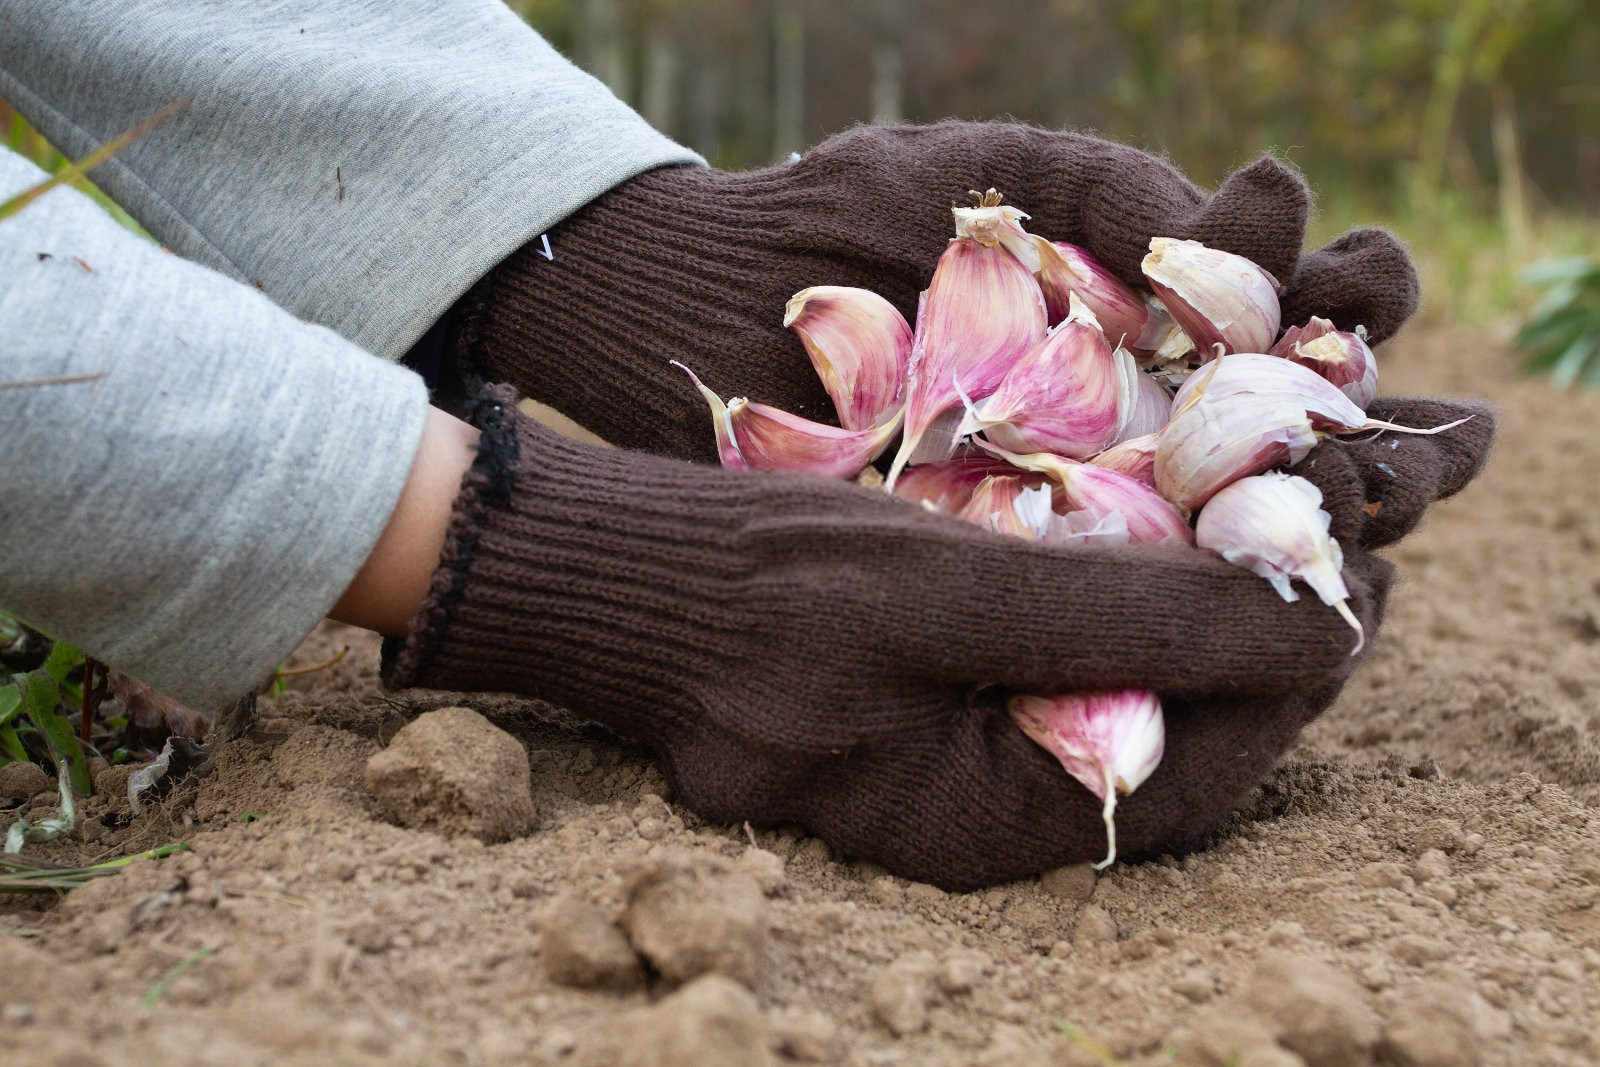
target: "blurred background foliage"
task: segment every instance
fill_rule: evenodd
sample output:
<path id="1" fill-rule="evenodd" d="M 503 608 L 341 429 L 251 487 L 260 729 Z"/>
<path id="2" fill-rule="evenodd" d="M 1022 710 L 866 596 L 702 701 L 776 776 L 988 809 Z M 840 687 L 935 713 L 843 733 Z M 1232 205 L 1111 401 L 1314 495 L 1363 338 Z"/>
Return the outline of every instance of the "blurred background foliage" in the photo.
<path id="1" fill-rule="evenodd" d="M 1518 274 L 1530 262 L 1553 256 L 1594 256 L 1600 242 L 1600 25 L 1591 0 L 1188 0 L 1181 4 L 1142 0 L 1097 5 L 1089 0 L 854 0 L 508 0 L 515 11 L 657 126 L 720 166 L 742 168 L 772 163 L 854 123 L 1005 117 L 1094 132 L 1166 155 L 1204 186 L 1267 150 L 1302 168 L 1320 197 L 1312 236 L 1321 241 L 1353 225 L 1376 223 L 1397 231 L 1417 253 L 1426 285 L 1425 314 L 1475 323 L 1527 310 L 1537 297 Z M 0 133 L 49 167 L 60 160 L 0 101 Z"/>
<path id="2" fill-rule="evenodd" d="M 1266 150 L 1302 168 L 1320 196 L 1313 237 L 1325 239 L 1354 225 L 1377 222 L 1399 232 L 1416 251 L 1429 287 L 1424 312 L 1475 322 L 1524 308 L 1535 298 L 1518 277 L 1519 266 L 1546 256 L 1593 253 L 1600 244 L 1600 23 L 1589 0 L 1188 0 L 1181 4 L 1147 0 L 990 0 L 983 4 L 934 0 L 512 0 L 511 6 L 579 65 L 597 75 L 657 126 L 724 167 L 751 167 L 773 162 L 853 123 L 1008 117 L 1097 133 L 1165 155 L 1207 187 Z"/>

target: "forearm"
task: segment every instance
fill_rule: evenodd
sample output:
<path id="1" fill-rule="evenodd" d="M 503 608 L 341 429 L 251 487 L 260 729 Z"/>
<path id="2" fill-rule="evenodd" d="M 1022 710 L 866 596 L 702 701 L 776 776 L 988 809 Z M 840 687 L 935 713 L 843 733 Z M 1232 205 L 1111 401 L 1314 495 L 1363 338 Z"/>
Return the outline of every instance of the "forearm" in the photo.
<path id="1" fill-rule="evenodd" d="M 184 110 L 97 170 L 94 178 L 164 243 L 181 254 L 256 285 L 302 319 L 326 325 L 380 356 L 397 359 L 460 294 L 502 258 L 605 190 L 650 167 L 699 158 L 658 134 L 600 84 L 569 63 L 496 0 L 294 0 L 269 5 L 185 0 L 9 0 L 0 37 L 0 92 L 67 153 L 77 156 L 177 99 L 190 98 Z"/>
<path id="2" fill-rule="evenodd" d="M 0 223 L 0 383 L 92 375 L 92 382 L 0 388 L 0 607 L 199 708 L 226 703 L 263 679 L 344 593 L 384 530 L 413 466 L 428 409 L 423 384 L 414 374 L 360 351 L 327 329 L 300 322 L 259 294 L 124 232 L 86 198 L 62 188 Z M 43 176 L 19 157 L 0 150 L 0 200 Z"/>

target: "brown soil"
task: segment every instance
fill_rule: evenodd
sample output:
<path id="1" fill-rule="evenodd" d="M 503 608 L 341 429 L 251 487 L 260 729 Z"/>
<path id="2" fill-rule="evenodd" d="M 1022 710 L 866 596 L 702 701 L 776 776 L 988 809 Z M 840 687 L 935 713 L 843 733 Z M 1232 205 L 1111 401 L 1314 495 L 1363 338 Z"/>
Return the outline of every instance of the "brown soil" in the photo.
<path id="1" fill-rule="evenodd" d="M 565 728 L 551 709 L 502 699 L 382 694 L 374 681 L 375 644 L 355 631 L 325 627 L 299 653 L 306 664 L 349 642 L 353 656 L 266 705 L 260 726 L 224 752 L 218 775 L 115 830 L 102 825 L 125 771 L 106 772 L 79 839 L 46 850 L 62 860 L 109 856 L 181 838 L 194 849 L 52 900 L 0 901 L 0 1007 L 10 1063 L 762 1064 L 812 1059 L 852 1064 L 1589 1064 L 1600 1061 L 1600 522 L 1594 470 L 1600 469 L 1600 392 L 1569 396 L 1515 377 L 1511 355 L 1476 336 L 1411 333 L 1385 363 L 1385 391 L 1490 396 L 1500 405 L 1503 433 L 1488 473 L 1392 553 L 1404 575 L 1371 661 L 1210 851 L 1183 859 L 1118 866 L 1094 880 L 1082 869 L 959 896 L 831 858 L 824 844 L 794 830 L 755 830 L 705 824 L 663 799 L 664 781 L 635 750 Z M 388 824 L 362 782 L 367 759 L 421 710 L 464 702 L 524 742 L 530 762 L 536 829 L 499 844 Z M 701 978 L 672 993 L 679 980 L 709 968 L 739 979 Z"/>

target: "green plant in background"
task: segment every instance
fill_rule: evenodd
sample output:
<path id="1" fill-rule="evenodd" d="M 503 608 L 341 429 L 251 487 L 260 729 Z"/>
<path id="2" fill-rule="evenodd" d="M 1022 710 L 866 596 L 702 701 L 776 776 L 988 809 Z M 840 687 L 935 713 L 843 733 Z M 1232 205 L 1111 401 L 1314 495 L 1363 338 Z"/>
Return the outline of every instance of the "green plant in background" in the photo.
<path id="1" fill-rule="evenodd" d="M 1535 262 L 1522 275 L 1527 283 L 1545 287 L 1544 297 L 1534 307 L 1514 339 L 1515 346 L 1529 354 L 1522 368 L 1527 373 L 1548 373 L 1557 387 L 1566 388 L 1580 382 L 1589 386 L 1600 386 L 1600 259 L 1592 256 L 1574 256 Z"/>
<path id="2" fill-rule="evenodd" d="M 86 663 L 83 652 L 74 646 L 57 641 L 39 666 L 11 674 L 9 682 L 0 687 L 0 762 L 25 761 L 31 759 L 24 740 L 32 734 L 58 763 L 65 760 L 73 787 L 84 796 L 92 791 L 85 752 L 70 717 L 61 708 L 80 705 L 83 697 L 81 683 L 68 677 Z M 0 614 L 0 639 L 7 633 L 19 636 L 27 631 L 16 619 Z"/>

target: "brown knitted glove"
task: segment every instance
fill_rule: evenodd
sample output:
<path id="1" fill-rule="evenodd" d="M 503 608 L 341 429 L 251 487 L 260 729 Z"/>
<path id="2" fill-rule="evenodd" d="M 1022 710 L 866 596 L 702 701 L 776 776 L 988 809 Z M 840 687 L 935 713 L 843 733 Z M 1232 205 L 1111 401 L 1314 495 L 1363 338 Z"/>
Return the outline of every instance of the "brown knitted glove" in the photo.
<path id="1" fill-rule="evenodd" d="M 869 858 L 902 875 L 954 888 L 973 887 L 1104 854 L 1099 803 L 1013 725 L 1003 709 L 1008 687 L 1037 692 L 1143 687 L 1160 693 L 1168 715 L 1168 752 L 1156 774 L 1118 808 L 1118 838 L 1126 855 L 1189 843 L 1224 816 L 1263 775 L 1304 724 L 1332 701 L 1353 664 L 1349 627 L 1313 596 L 1285 604 L 1263 580 L 1197 549 L 1167 546 L 1062 549 L 1001 537 L 860 486 L 800 476 L 742 473 L 568 442 L 515 413 L 510 389 L 483 393 L 472 417 L 484 432 L 479 457 L 465 482 L 432 591 L 405 640 L 386 644 L 384 676 L 388 685 L 515 691 L 558 703 L 652 748 L 682 803 L 714 821 L 800 822 L 848 856 Z M 1427 438 L 1389 455 L 1399 479 L 1432 478 L 1430 492 L 1457 489 L 1481 461 L 1493 421 L 1484 415 L 1463 443 Z M 1351 542 L 1346 557 L 1352 608 L 1375 635 L 1391 569 Z M 1359 510 L 1368 492 L 1354 473 L 1319 461 L 1326 485 Z M 1395 495 L 1383 509 L 1404 526 L 1414 498 Z"/>
<path id="2" fill-rule="evenodd" d="M 1287 324 L 1323 313 L 1346 328 L 1362 323 L 1376 342 L 1392 334 L 1417 305 L 1417 278 L 1402 248 L 1382 230 L 1360 230 L 1300 259 L 1309 195 L 1301 178 L 1268 157 L 1235 174 L 1208 197 L 1165 161 L 1131 148 L 1089 137 L 1013 124 L 948 122 L 922 127 L 862 127 L 827 140 L 794 164 L 739 174 L 688 166 L 656 170 L 622 184 L 565 221 L 550 236 L 554 259 L 546 260 L 536 244 L 511 255 L 462 301 L 457 356 L 468 373 L 511 383 L 621 446 L 685 458 L 716 458 L 703 402 L 669 360 L 681 359 L 722 395 L 746 395 L 818 421 L 834 422 L 833 410 L 798 340 L 782 327 L 783 307 L 794 291 L 817 284 L 865 286 L 885 296 L 913 322 L 918 298 L 954 229 L 948 207 L 970 202 L 967 190 L 995 187 L 1032 215 L 1032 231 L 1081 245 L 1131 283 L 1153 235 L 1193 238 L 1252 258 L 1290 287 L 1283 298 Z"/>

